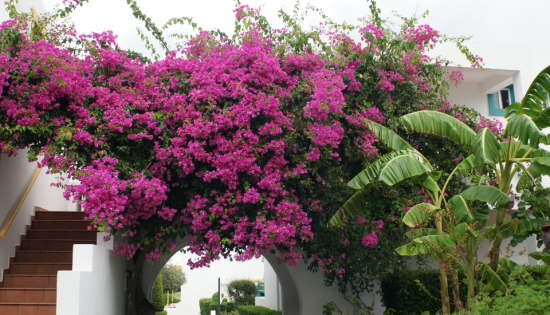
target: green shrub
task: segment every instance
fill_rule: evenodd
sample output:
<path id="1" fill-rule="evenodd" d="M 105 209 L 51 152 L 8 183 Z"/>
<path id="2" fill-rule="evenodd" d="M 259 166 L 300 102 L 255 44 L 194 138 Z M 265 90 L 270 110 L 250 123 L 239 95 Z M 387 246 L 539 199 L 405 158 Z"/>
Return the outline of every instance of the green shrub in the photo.
<path id="1" fill-rule="evenodd" d="M 155 315 L 167 315 L 167 311 L 162 311 L 160 312 L 156 312 Z"/>
<path id="2" fill-rule="evenodd" d="M 416 315 L 426 311 L 434 314 L 441 309 L 440 293 L 439 270 L 403 270 L 384 275 L 381 282 L 382 298 L 383 302 L 387 309 L 387 314 L 398 315 Z M 464 301 L 466 295 L 465 286 L 462 286 L 461 294 Z M 451 304 L 453 302 L 451 295 Z"/>
<path id="3" fill-rule="evenodd" d="M 165 305 L 166 299 L 166 298 L 163 292 L 163 281 L 162 274 L 159 274 L 155 280 L 153 287 L 152 296 L 152 303 L 155 308 L 159 310 L 163 310 Z"/>
<path id="4" fill-rule="evenodd" d="M 518 266 L 512 270 L 507 283 L 508 286 L 506 291 L 498 291 L 494 294 L 490 295 L 482 295 L 481 299 L 472 308 L 470 314 L 475 315 L 492 315 L 496 314 L 517 315 L 544 315 L 550 313 L 550 274 L 547 269 L 543 274 L 536 272 L 547 266 Z"/>
<path id="5" fill-rule="evenodd" d="M 172 295 L 171 296 L 171 300 L 172 300 L 174 304 L 179 303 L 181 300 L 181 292 L 172 292 L 168 294 Z"/>
<path id="6" fill-rule="evenodd" d="M 235 280 L 230 282 L 228 286 L 228 295 L 232 298 L 236 305 L 254 305 L 255 303 L 256 290 L 256 286 L 254 282 L 250 280 Z"/>
<path id="7" fill-rule="evenodd" d="M 260 306 L 246 305 L 240 305 L 236 307 L 237 309 L 237 314 L 240 315 L 282 315 L 282 312 L 274 310 L 264 307 Z"/>
<path id="8" fill-rule="evenodd" d="M 199 300 L 200 312 L 201 315 L 210 315 L 210 313 L 212 309 L 212 299 L 210 298 L 204 298 Z"/>

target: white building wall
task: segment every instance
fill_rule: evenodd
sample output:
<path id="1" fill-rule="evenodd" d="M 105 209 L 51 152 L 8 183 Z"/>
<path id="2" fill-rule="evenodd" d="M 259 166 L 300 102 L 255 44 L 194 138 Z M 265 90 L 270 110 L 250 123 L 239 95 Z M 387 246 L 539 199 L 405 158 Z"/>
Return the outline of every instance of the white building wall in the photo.
<path id="1" fill-rule="evenodd" d="M 264 282 L 265 297 L 256 297 L 255 304 L 261 306 L 276 310 L 282 310 L 281 299 L 281 286 L 276 274 L 269 262 L 264 259 L 264 274 L 263 278 Z"/>
<path id="2" fill-rule="evenodd" d="M 75 244 L 73 252 L 73 269 L 69 271 L 59 271 L 57 275 L 57 306 L 56 315 L 120 315 L 125 314 L 125 290 L 126 286 L 125 269 L 126 263 L 123 257 L 112 252 L 112 243 L 102 243 L 102 234 L 98 232 L 98 245 L 84 244 Z"/>
<path id="3" fill-rule="evenodd" d="M 451 103 L 462 106 L 467 106 L 472 108 L 478 111 L 484 116 L 489 116 L 487 98 L 484 92 L 479 84 L 467 82 L 463 82 L 450 89 L 448 99 Z"/>
<path id="4" fill-rule="evenodd" d="M 324 276 L 318 272 L 314 273 L 308 270 L 302 261 L 296 266 L 282 266 L 288 270 L 296 287 L 298 293 L 299 307 L 299 314 L 304 315 L 323 314 L 323 305 L 333 301 L 342 311 L 344 315 L 355 315 L 352 306 L 339 291 L 336 286 L 327 287 L 324 283 Z M 375 294 L 378 289 L 374 288 L 373 292 L 364 294 L 362 299 L 366 305 L 373 306 L 374 314 L 378 315 L 382 315 L 384 309 L 379 295 Z M 266 282 L 266 298 L 268 294 L 267 289 L 268 284 Z"/>
<path id="5" fill-rule="evenodd" d="M 56 182 L 56 178 L 52 175 L 47 175 L 44 169 L 40 174 L 36 182 L 22 206 L 20 211 L 4 238 L 0 238 L 0 279 L 2 279 L 3 271 L 9 267 L 9 259 L 15 255 L 15 247 L 20 244 L 21 238 L 26 232 L 26 226 L 31 223 L 31 218 L 34 213 L 36 206 L 51 210 L 73 210 L 77 207 L 72 203 L 64 199 L 61 188 L 52 187 L 51 184 Z M 9 157 L 4 154 L 0 154 L 0 225 L 4 222 L 11 209 L 15 206 L 17 199 L 22 192 L 24 187 L 32 176 L 37 164 L 28 162 L 25 151 L 23 151 L 15 156 Z"/>

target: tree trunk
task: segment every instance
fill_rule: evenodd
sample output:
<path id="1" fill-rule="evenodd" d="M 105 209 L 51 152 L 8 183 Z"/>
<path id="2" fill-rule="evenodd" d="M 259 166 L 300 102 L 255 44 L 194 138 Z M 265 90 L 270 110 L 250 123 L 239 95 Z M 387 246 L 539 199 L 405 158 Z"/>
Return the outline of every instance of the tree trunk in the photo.
<path id="1" fill-rule="evenodd" d="M 458 272 L 455 267 L 451 269 L 452 290 L 454 302 L 455 309 L 454 310 L 455 312 L 459 312 L 463 310 L 463 303 L 461 299 L 460 290 L 460 282 Z"/>
<path id="2" fill-rule="evenodd" d="M 491 249 L 489 253 L 489 258 L 490 260 L 489 265 L 495 272 L 497 269 L 500 256 L 500 250 L 502 242 L 502 238 L 500 234 L 501 233 L 497 233 L 493 242 Z M 503 224 L 504 220 L 505 214 L 501 209 L 497 209 L 496 226 L 498 228 Z"/>
<path id="3" fill-rule="evenodd" d="M 145 261 L 145 255 L 141 252 L 136 254 L 133 260 L 128 262 L 127 272 L 126 305 L 126 315 L 154 315 L 158 310 L 149 301 L 143 291 L 141 283 L 142 281 L 142 272 Z"/>
<path id="4" fill-rule="evenodd" d="M 475 264 L 471 260 L 466 267 L 466 271 L 467 291 L 467 305 L 468 309 L 472 309 L 471 308 L 475 301 L 474 302 L 476 287 L 475 268 Z"/>
<path id="5" fill-rule="evenodd" d="M 442 307 L 442 313 L 445 314 L 451 314 L 450 303 L 448 285 L 447 264 L 444 260 L 440 260 L 440 291 Z"/>

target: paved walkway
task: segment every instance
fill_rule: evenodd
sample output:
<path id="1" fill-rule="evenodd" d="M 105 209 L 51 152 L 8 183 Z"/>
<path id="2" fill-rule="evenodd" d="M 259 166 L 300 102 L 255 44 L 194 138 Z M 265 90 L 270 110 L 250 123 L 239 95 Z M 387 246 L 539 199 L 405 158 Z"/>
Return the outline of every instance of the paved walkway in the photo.
<path id="1" fill-rule="evenodd" d="M 190 314 L 187 310 L 186 312 L 186 308 L 183 304 L 183 302 L 181 302 L 177 304 L 174 304 L 175 308 L 170 308 L 166 307 L 165 310 L 167 311 L 167 315 L 201 315 L 199 314 Z"/>

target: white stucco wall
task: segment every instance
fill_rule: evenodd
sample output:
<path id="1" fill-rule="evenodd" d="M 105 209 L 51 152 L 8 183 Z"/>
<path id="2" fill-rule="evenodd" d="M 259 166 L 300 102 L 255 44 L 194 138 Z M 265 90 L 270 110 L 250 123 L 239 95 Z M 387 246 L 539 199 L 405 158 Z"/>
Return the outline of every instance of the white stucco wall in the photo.
<path id="1" fill-rule="evenodd" d="M 20 244 L 21 238 L 26 232 L 26 226 L 29 225 L 36 206 L 51 210 L 73 210 L 77 207 L 72 203 L 64 199 L 61 188 L 51 187 L 51 184 L 57 181 L 55 176 L 46 174 L 44 169 L 40 174 L 36 182 L 22 206 L 20 211 L 4 238 L 0 238 L 0 280 L 3 274 L 3 271 L 9 267 L 9 259 L 14 256 L 16 246 Z M 36 168 L 36 164 L 28 162 L 25 151 L 21 151 L 15 156 L 0 155 L 0 224 L 3 223 L 11 209 L 15 206 L 17 199 Z"/>
<path id="2" fill-rule="evenodd" d="M 261 306 L 276 310 L 282 310 L 281 291 L 281 287 L 276 274 L 274 270 L 270 264 L 264 259 L 264 272 L 263 276 L 265 297 L 255 297 L 255 304 Z"/>
<path id="3" fill-rule="evenodd" d="M 344 297 L 335 286 L 327 287 L 324 283 L 324 276 L 320 273 L 314 273 L 308 270 L 301 261 L 297 266 L 289 266 L 283 265 L 282 267 L 287 269 L 297 289 L 299 304 L 299 315 L 322 314 L 323 306 L 330 302 L 335 302 L 342 311 L 344 315 L 354 315 L 353 309 L 350 303 L 346 301 Z M 383 315 L 383 308 L 380 297 L 375 293 L 368 293 L 363 295 L 362 300 L 368 305 L 373 307 L 375 315 Z M 266 296 L 268 295 L 266 288 Z M 377 291 L 376 289 L 372 291 Z"/>
<path id="4" fill-rule="evenodd" d="M 102 235 L 98 235 L 98 245 L 84 244 L 75 244 L 73 254 L 73 269 L 69 271 L 59 271 L 57 275 L 57 308 L 56 315 L 120 315 L 125 314 L 125 261 L 123 257 L 115 254 L 112 250 L 112 243 L 102 244 Z"/>

